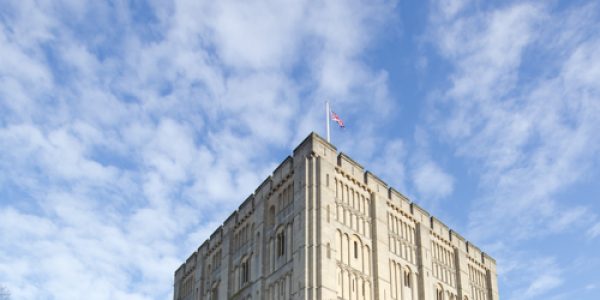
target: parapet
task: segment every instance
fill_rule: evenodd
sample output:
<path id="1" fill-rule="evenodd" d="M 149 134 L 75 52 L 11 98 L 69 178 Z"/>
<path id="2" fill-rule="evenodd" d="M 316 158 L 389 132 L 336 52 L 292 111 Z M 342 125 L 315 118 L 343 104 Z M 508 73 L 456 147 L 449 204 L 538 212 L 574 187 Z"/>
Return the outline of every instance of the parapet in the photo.
<path id="1" fill-rule="evenodd" d="M 222 226 L 219 226 L 217 230 L 211 234 L 209 241 L 209 248 L 212 249 L 218 245 L 222 242 Z"/>
<path id="2" fill-rule="evenodd" d="M 196 252 L 195 252 L 187 258 L 185 263 L 181 264 L 179 268 L 175 271 L 175 275 L 176 281 L 182 278 L 194 270 L 196 266 L 198 253 Z"/>
<path id="3" fill-rule="evenodd" d="M 430 219 L 431 221 L 431 228 L 432 232 L 438 235 L 438 236 L 450 239 L 450 232 L 451 232 L 450 228 L 438 219 L 433 216 L 432 215 Z"/>
<path id="4" fill-rule="evenodd" d="M 494 272 L 496 272 L 496 260 L 483 251 L 482 254 L 482 262 L 485 267 L 489 270 L 491 270 Z"/>
<path id="5" fill-rule="evenodd" d="M 450 243 L 455 247 L 459 249 L 466 249 L 466 240 L 460 235 L 454 231 L 452 230 L 450 230 L 449 235 Z"/>
<path id="6" fill-rule="evenodd" d="M 255 191 L 254 194 L 256 199 L 259 199 L 259 201 L 265 197 L 270 191 L 272 188 L 272 176 L 268 176 L 259 186 Z"/>
<path id="7" fill-rule="evenodd" d="M 276 168 L 271 177 L 272 182 L 274 186 L 278 186 L 289 176 L 293 173 L 293 157 L 289 156 Z"/>
<path id="8" fill-rule="evenodd" d="M 411 212 L 414 218 L 419 222 L 423 224 L 427 224 L 427 222 L 430 222 L 430 214 L 425 210 L 419 206 L 414 202 L 412 202 L 411 205 Z"/>
<path id="9" fill-rule="evenodd" d="M 225 221 L 222 227 L 225 229 L 226 233 L 228 229 L 231 228 L 235 227 L 235 226 L 237 222 L 238 211 L 234 211 Z"/>
<path id="10" fill-rule="evenodd" d="M 385 182 L 369 171 L 364 172 L 364 182 L 372 191 L 377 192 L 382 192 L 388 190 L 388 186 Z"/>
<path id="11" fill-rule="evenodd" d="M 293 154 L 294 157 L 303 156 L 312 153 L 326 157 L 334 157 L 337 150 L 335 146 L 327 141 L 316 133 L 313 132 L 306 138 L 294 149 Z"/>
<path id="12" fill-rule="evenodd" d="M 406 196 L 396 190 L 344 153 L 337 153 L 337 148 L 313 131 L 293 151 L 293 156 L 286 157 L 273 172 L 271 176 L 267 177 L 249 197 L 230 216 L 198 249 L 198 255 L 202 256 L 216 246 L 221 243 L 223 226 L 229 227 L 231 223 L 238 223 L 258 205 L 257 203 L 268 197 L 272 191 L 293 174 L 295 165 L 294 159 L 302 158 L 311 154 L 317 155 L 333 164 L 347 176 L 363 186 L 371 193 L 376 193 L 406 213 L 411 215 L 415 222 L 423 224 L 428 224 L 432 232 L 445 239 L 454 246 L 465 251 L 470 258 L 484 264 L 489 264 L 495 267 L 495 260 L 477 248 L 414 202 L 410 201 Z M 176 271 L 176 276 L 180 270 L 185 267 L 186 263 Z"/>
<path id="13" fill-rule="evenodd" d="M 364 174 L 364 168 L 359 164 L 353 160 L 348 156 L 344 153 L 339 153 L 337 157 L 337 163 L 338 167 L 346 173 L 352 176 L 360 178 L 359 174 L 360 175 Z"/>
<path id="14" fill-rule="evenodd" d="M 394 188 L 390 187 L 388 190 L 388 197 L 391 201 L 393 203 L 398 206 L 404 211 L 406 212 L 410 212 L 410 206 L 411 204 L 409 199 L 401 193 L 394 189 Z"/>
<path id="15" fill-rule="evenodd" d="M 238 211 L 238 217 L 243 219 L 244 218 L 245 218 L 253 211 L 254 207 L 254 195 L 251 195 L 246 198 L 246 200 L 239 206 Z"/>
<path id="16" fill-rule="evenodd" d="M 466 243 L 467 256 L 473 260 L 479 262 L 483 264 L 485 260 L 484 257 L 484 253 L 477 247 L 469 242 Z"/>
<path id="17" fill-rule="evenodd" d="M 186 260 L 185 267 L 185 272 L 186 274 L 194 270 L 197 260 L 197 253 L 195 252 Z"/>

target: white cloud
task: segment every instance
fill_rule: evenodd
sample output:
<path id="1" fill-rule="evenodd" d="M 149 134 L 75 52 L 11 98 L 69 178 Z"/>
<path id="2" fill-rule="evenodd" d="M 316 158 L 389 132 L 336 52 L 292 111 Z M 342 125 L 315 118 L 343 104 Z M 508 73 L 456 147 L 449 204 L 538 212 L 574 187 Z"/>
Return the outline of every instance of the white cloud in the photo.
<path id="1" fill-rule="evenodd" d="M 522 237 L 532 234 L 541 222 L 548 222 L 562 210 L 552 195 L 575 182 L 585 179 L 583 175 L 588 165 L 585 161 L 593 158 L 599 148 L 593 133 L 600 125 L 591 115 L 600 112 L 597 100 L 600 96 L 597 89 L 588 79 L 597 72 L 593 52 L 587 51 L 598 43 L 598 39 L 582 39 L 542 50 L 538 47 L 562 34 L 546 29 L 551 12 L 547 7 L 525 3 L 512 5 L 466 17 L 459 17 L 432 29 L 440 40 L 439 51 L 456 66 L 456 71 L 451 78 L 452 85 L 439 105 L 450 110 L 439 114 L 438 131 L 455 146 L 459 155 L 473 160 L 482 178 L 483 187 L 488 190 L 489 198 L 481 203 L 473 214 L 472 228 L 478 233 L 483 233 L 491 220 L 502 223 L 508 220 L 519 225 L 515 236 Z M 549 75 L 531 78 L 526 65 L 532 51 L 546 51 L 548 55 L 560 55 L 566 58 L 547 65 Z M 578 11 L 568 11 L 563 18 L 568 19 Z M 525 215 L 518 213 L 525 210 L 534 215 Z M 585 18 L 577 24 L 586 23 Z M 522 76 L 530 76 L 526 81 Z"/>
<path id="2" fill-rule="evenodd" d="M 515 2 L 501 5 L 468 5 L 459 11 L 446 7 L 436 8 L 430 24 L 429 38 L 453 69 L 446 88 L 435 93 L 443 95 L 432 104 L 437 110 L 431 124 L 438 136 L 453 147 L 479 181 L 477 197 L 472 199 L 467 236 L 481 245 L 503 245 L 504 251 L 488 247 L 503 269 L 502 282 L 509 288 L 508 297 L 512 299 L 538 299 L 564 283 L 557 261 L 536 266 L 540 271 L 531 271 L 527 264 L 543 254 L 523 244 L 554 234 L 570 231 L 579 236 L 597 217 L 594 207 L 581 204 L 594 199 L 566 197 L 563 193 L 577 184 L 587 184 L 599 157 L 600 143 L 596 137 L 600 122 L 592 115 L 600 115 L 600 90 L 592 78 L 597 78 L 600 67 L 597 51 L 591 51 L 599 46 L 600 36 L 593 28 L 597 27 L 597 3 L 561 10 L 549 4 Z M 546 252 L 557 255 L 564 249 L 548 248 Z M 518 251 L 526 251 L 517 261 L 513 258 Z M 596 236 L 592 226 L 587 232 L 588 237 Z"/>
<path id="3" fill-rule="evenodd" d="M 452 176 L 443 171 L 437 164 L 431 161 L 420 162 L 412 174 L 412 180 L 420 196 L 418 201 L 430 202 L 444 198 L 450 195 L 453 191 L 454 180 Z"/>
<path id="4" fill-rule="evenodd" d="M 50 5 L 30 1 L 8 3 L 0 25 L 0 107 L 3 113 L 0 117 L 0 181 L 9 198 L 0 202 L 0 281 L 6 284 L 16 299 L 64 298 L 68 299 L 161 299 L 171 297 L 173 271 L 259 183 L 282 158 L 267 154 L 285 152 L 320 121 L 323 95 L 340 100 L 359 124 L 365 113 L 388 105 L 386 74 L 362 64 L 360 56 L 377 34 L 378 25 L 387 22 L 386 4 L 373 2 L 323 3 L 265 1 L 241 6 L 232 2 L 177 1 L 172 4 L 154 3 L 147 16 L 136 15 L 125 3 L 112 6 L 101 3 L 83 6 L 76 1 Z M 361 134 L 368 136 L 376 130 L 375 126 Z M 148 17 L 140 24 L 136 17 Z"/>
<path id="5" fill-rule="evenodd" d="M 406 183 L 407 178 L 405 162 L 407 155 L 407 150 L 403 141 L 399 139 L 387 141 L 384 145 L 382 153 L 375 157 L 369 167 L 372 168 L 372 172 L 383 179 L 388 180 L 388 184 L 395 189 L 404 193 L 406 191 L 407 181 Z"/>
<path id="6" fill-rule="evenodd" d="M 553 289 L 561 285 L 563 281 L 560 277 L 550 274 L 543 274 L 535 278 L 525 291 L 524 296 L 525 299 L 529 299 L 537 297 L 544 294 Z"/>
<path id="7" fill-rule="evenodd" d="M 600 222 L 596 222 L 591 228 L 587 229 L 589 230 L 585 233 L 587 233 L 588 237 L 592 239 L 597 237 L 600 236 Z"/>

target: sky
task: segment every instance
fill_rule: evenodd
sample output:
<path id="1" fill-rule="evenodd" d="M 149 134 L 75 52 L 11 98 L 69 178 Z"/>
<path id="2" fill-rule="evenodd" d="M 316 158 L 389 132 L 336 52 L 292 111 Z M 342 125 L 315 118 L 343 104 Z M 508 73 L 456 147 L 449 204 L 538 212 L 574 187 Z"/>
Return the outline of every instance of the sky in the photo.
<path id="1" fill-rule="evenodd" d="M 501 299 L 598 299 L 600 284 L 600 29 L 600 4 L 596 1 L 401 1 L 300 1 L 51 1 L 3 0 L 0 6 L 0 283 L 17 299 L 172 299 L 173 272 L 312 130 L 324 136 L 325 99 L 347 125 L 343 130 L 332 125 L 332 143 L 496 259 Z"/>

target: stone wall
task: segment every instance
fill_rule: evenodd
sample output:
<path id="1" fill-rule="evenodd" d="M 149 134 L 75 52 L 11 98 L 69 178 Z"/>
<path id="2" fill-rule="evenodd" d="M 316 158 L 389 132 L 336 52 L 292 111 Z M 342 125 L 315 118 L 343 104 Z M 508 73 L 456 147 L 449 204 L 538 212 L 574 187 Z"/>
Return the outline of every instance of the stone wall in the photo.
<path id="1" fill-rule="evenodd" d="M 275 170 L 240 206 L 186 261 L 175 273 L 174 299 L 349 299 L 498 300 L 495 261 L 441 222 L 343 153 L 338 153 L 335 147 L 313 133 L 306 138 Z"/>

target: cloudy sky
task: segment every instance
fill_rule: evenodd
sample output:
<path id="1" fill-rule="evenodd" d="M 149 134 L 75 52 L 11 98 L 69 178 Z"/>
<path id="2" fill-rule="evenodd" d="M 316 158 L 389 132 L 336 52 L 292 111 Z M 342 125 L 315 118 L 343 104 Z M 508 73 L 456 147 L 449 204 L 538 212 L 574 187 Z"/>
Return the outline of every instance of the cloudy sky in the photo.
<path id="1" fill-rule="evenodd" d="M 596 1 L 363 1 L 47 1 L 3 0 L 0 6 L 0 284 L 10 291 L 14 299 L 170 299 L 174 270 L 312 130 L 323 134 L 325 98 L 348 125 L 345 130 L 333 129 L 332 138 L 336 146 L 498 259 L 501 299 L 598 299 L 600 287 L 600 77 L 600 4 Z"/>

